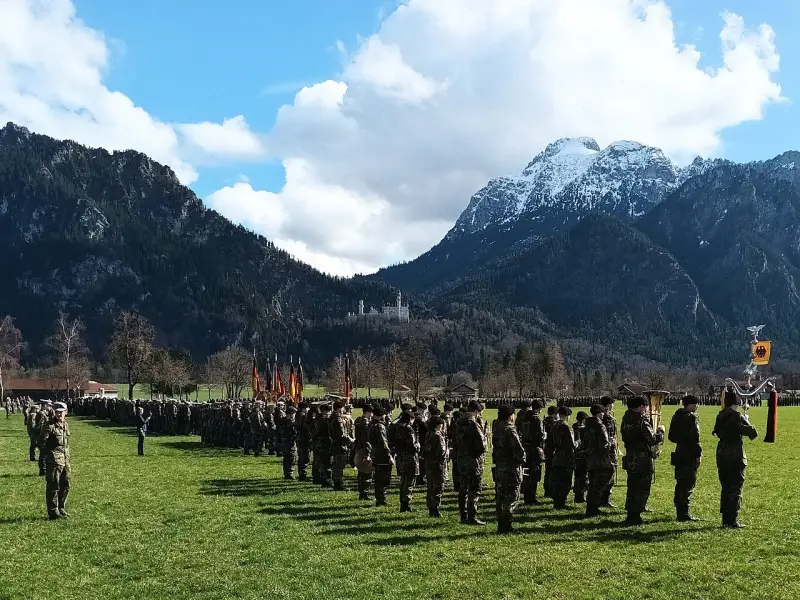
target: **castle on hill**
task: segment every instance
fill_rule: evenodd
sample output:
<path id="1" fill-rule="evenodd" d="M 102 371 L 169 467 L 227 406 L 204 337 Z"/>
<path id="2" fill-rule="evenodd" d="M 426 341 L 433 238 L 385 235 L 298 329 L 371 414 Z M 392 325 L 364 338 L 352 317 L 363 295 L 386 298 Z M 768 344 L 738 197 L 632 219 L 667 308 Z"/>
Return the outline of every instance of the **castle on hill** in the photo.
<path id="1" fill-rule="evenodd" d="M 410 322 L 410 314 L 408 305 L 402 306 L 402 296 L 400 291 L 398 291 L 395 305 L 384 305 L 380 312 L 372 306 L 366 313 L 363 299 L 359 301 L 358 309 L 358 313 L 348 313 L 347 319 L 367 318 L 371 318 L 375 317 L 390 320 L 395 320 L 401 322 Z"/>

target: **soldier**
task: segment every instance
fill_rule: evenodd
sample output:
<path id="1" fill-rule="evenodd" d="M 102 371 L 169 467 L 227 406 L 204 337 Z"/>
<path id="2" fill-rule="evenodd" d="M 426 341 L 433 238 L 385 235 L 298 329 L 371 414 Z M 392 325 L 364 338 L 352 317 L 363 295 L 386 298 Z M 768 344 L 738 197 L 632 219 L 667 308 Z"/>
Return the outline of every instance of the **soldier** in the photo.
<path id="1" fill-rule="evenodd" d="M 545 456 L 544 463 L 544 496 L 547 498 L 552 498 L 552 489 L 551 480 L 553 455 L 554 451 L 552 431 L 556 421 L 557 411 L 557 406 L 550 406 L 547 410 L 547 415 L 543 421 L 545 435 L 544 442 L 544 452 Z"/>
<path id="2" fill-rule="evenodd" d="M 38 405 L 31 405 L 28 409 L 25 416 L 25 423 L 28 435 L 29 435 L 29 458 L 30 462 L 37 462 L 36 454 L 36 450 L 38 443 L 38 431 L 35 424 L 39 409 Z"/>
<path id="3" fill-rule="evenodd" d="M 52 408 L 52 402 L 48 399 L 42 399 L 39 401 L 40 409 L 36 414 L 35 427 L 37 438 L 37 444 L 40 449 L 38 463 L 40 476 L 46 476 L 45 453 L 41 445 L 41 439 L 42 433 L 50 424 L 54 415 Z"/>
<path id="4" fill-rule="evenodd" d="M 628 409 L 623 417 L 621 432 L 626 454 L 624 458 L 623 465 L 628 474 L 626 504 L 627 517 L 625 523 L 629 525 L 643 525 L 641 514 L 645 510 L 650 494 L 654 469 L 654 459 L 657 454 L 657 449 L 664 439 L 664 425 L 659 426 L 655 433 L 646 414 L 646 403 L 643 397 L 631 397 L 627 403 Z"/>
<path id="5" fill-rule="evenodd" d="M 513 531 L 512 520 L 512 515 L 519 499 L 520 487 L 522 480 L 522 468 L 525 463 L 525 451 L 514 423 L 514 412 L 512 406 L 501 406 L 498 410 L 498 418 L 493 428 L 492 450 L 494 466 L 493 472 L 496 490 L 497 533 L 509 533 Z"/>
<path id="6" fill-rule="evenodd" d="M 297 459 L 297 448 L 296 443 L 297 437 L 296 416 L 297 410 L 293 405 L 289 405 L 286 409 L 286 413 L 279 426 L 281 431 L 280 436 L 283 446 L 283 468 L 284 478 L 288 480 L 294 479 L 293 472 L 294 465 Z"/>
<path id="7" fill-rule="evenodd" d="M 607 430 L 603 422 L 603 417 L 605 410 L 601 404 L 595 404 L 590 409 L 591 416 L 586 420 L 583 434 L 586 444 L 586 462 L 588 474 L 588 489 L 586 501 L 586 517 L 595 517 L 601 514 L 599 508 L 602 503 L 603 497 L 613 477 L 613 467 L 608 449 L 609 443 Z"/>
<path id="8" fill-rule="evenodd" d="M 442 495 L 449 454 L 448 445 L 446 439 L 446 422 L 441 416 L 433 416 L 428 423 L 428 429 L 423 454 L 425 461 L 427 485 L 427 492 L 426 497 L 430 517 L 437 518 L 441 517 L 440 511 Z"/>
<path id="9" fill-rule="evenodd" d="M 745 476 L 747 461 L 743 446 L 742 437 L 746 436 L 753 440 L 758 436 L 757 431 L 749 422 L 747 416 L 739 413 L 737 409 L 741 401 L 734 391 L 727 391 L 725 395 L 725 408 L 718 414 L 714 428 L 713 433 L 719 439 L 716 454 L 718 473 L 721 485 L 720 508 L 723 527 L 737 529 L 745 526 L 738 521 L 738 514 L 741 508 L 742 492 Z"/>
<path id="10" fill-rule="evenodd" d="M 367 446 L 368 442 L 368 432 L 373 413 L 373 407 L 367 404 L 362 410 L 362 415 L 356 419 L 354 423 L 355 441 L 353 445 L 354 453 L 354 461 L 359 452 L 363 454 L 368 452 Z M 357 483 L 359 495 L 359 500 L 370 500 L 369 493 L 372 481 L 372 471 L 358 470 L 357 477 Z"/>
<path id="11" fill-rule="evenodd" d="M 602 416 L 602 421 L 607 431 L 609 460 L 611 464 L 612 473 L 607 486 L 603 493 L 600 506 L 607 508 L 616 508 L 611 501 L 614 486 L 616 482 L 618 459 L 617 434 L 617 424 L 613 415 L 613 411 L 615 400 L 609 396 L 605 396 L 600 399 L 600 404 L 604 407 L 604 412 Z"/>
<path id="12" fill-rule="evenodd" d="M 135 423 L 137 428 L 138 446 L 137 450 L 138 456 L 144 456 L 144 442 L 147 431 L 147 426 L 151 418 L 151 414 L 145 418 L 143 414 L 143 408 L 140 406 L 136 408 L 136 418 Z"/>
<path id="13" fill-rule="evenodd" d="M 458 457 L 458 435 L 457 433 L 459 420 L 464 416 L 459 405 L 452 414 L 450 426 L 448 426 L 447 435 L 450 457 L 452 462 L 451 467 L 453 490 L 457 493 L 459 492 L 461 480 L 457 465 Z"/>
<path id="14" fill-rule="evenodd" d="M 690 514 L 690 500 L 697 481 L 697 474 L 701 463 L 702 451 L 700 443 L 700 428 L 697 412 L 698 400 L 695 396 L 687 395 L 682 400 L 683 408 L 676 411 L 671 420 L 668 436 L 668 440 L 676 444 L 676 448 L 671 457 L 671 463 L 675 470 L 675 484 L 674 501 L 678 521 L 698 521 L 695 517 Z"/>
<path id="15" fill-rule="evenodd" d="M 309 408 L 307 404 L 301 403 L 297 418 L 298 427 L 296 443 L 298 451 L 298 459 L 297 463 L 298 473 L 298 480 L 303 481 L 307 481 L 307 468 L 310 461 L 314 424 L 313 422 L 317 411 L 316 407 Z M 314 470 L 312 465 L 312 480 L 318 484 L 318 480 L 314 478 Z"/>
<path id="16" fill-rule="evenodd" d="M 572 412 L 569 407 L 563 406 L 557 408 L 557 416 L 552 430 L 553 444 L 553 452 L 551 478 L 551 489 L 554 502 L 553 509 L 566 509 L 566 501 L 572 486 L 573 475 L 575 468 L 575 443 L 572 430 L 567 422 Z"/>
<path id="17" fill-rule="evenodd" d="M 40 448 L 45 456 L 46 474 L 46 503 L 49 520 L 53 520 L 67 517 L 66 502 L 70 487 L 70 432 L 66 419 L 67 405 L 58 401 L 54 407 L 54 419 L 42 428 L 39 439 Z"/>
<path id="18" fill-rule="evenodd" d="M 419 456 L 420 446 L 412 424 L 415 415 L 409 411 L 405 411 L 400 416 L 397 423 L 395 433 L 395 451 L 397 459 L 397 469 L 400 480 L 400 512 L 412 512 L 410 504 L 412 500 L 413 490 L 419 471 Z"/>
<path id="19" fill-rule="evenodd" d="M 373 411 L 372 420 L 369 427 L 368 440 L 371 448 L 370 455 L 373 465 L 376 506 L 387 506 L 387 492 L 391 482 L 391 470 L 393 461 L 388 439 L 387 429 L 384 418 L 384 410 L 377 406 Z"/>
<path id="20" fill-rule="evenodd" d="M 330 419 L 330 431 L 331 449 L 333 456 L 333 487 L 335 491 L 340 491 L 344 490 L 343 481 L 344 470 L 349 461 L 350 455 L 350 448 L 354 440 L 349 434 L 348 417 L 343 413 L 344 404 L 337 400 L 333 405 L 333 413 Z"/>
<path id="21" fill-rule="evenodd" d="M 576 417 L 576 421 L 573 427 L 574 438 L 577 445 L 575 457 L 574 492 L 574 499 L 575 503 L 584 503 L 586 500 L 586 489 L 588 481 L 586 455 L 586 444 L 584 440 L 585 422 L 588 415 L 583 411 L 579 411 Z"/>
<path id="22" fill-rule="evenodd" d="M 319 480 L 322 487 L 328 488 L 333 487 L 332 478 L 332 451 L 330 405 L 324 404 L 320 406 L 320 415 L 317 421 L 314 436 L 314 458 L 319 461 Z"/>
<path id="23" fill-rule="evenodd" d="M 428 428 L 426 418 L 426 414 L 428 411 L 428 406 L 423 402 L 418 402 L 415 409 L 413 422 L 412 424 L 420 447 L 424 449 Z M 420 455 L 419 460 L 419 474 L 417 478 L 416 485 L 421 486 L 425 486 L 426 469 L 424 456 Z"/>
<path id="24" fill-rule="evenodd" d="M 531 404 L 530 413 L 526 415 L 525 422 L 521 427 L 521 437 L 526 456 L 526 465 L 527 475 L 523 482 L 523 500 L 526 505 L 535 505 L 539 504 L 537 497 L 538 486 L 542 478 L 542 465 L 545 459 L 544 446 L 546 436 L 543 423 L 539 413 L 544 407 L 544 403 L 538 399 L 534 399 Z"/>
<path id="25" fill-rule="evenodd" d="M 486 444 L 483 428 L 479 423 L 480 414 L 483 408 L 477 400 L 471 400 L 467 407 L 467 414 L 460 419 L 457 425 L 458 441 L 458 466 L 461 482 L 458 497 L 461 522 L 465 524 L 476 525 L 484 525 L 487 523 L 477 518 L 477 507 L 481 492 L 482 479 L 484 467 L 484 457 L 486 450 Z"/>
<path id="26" fill-rule="evenodd" d="M 264 443 L 263 439 L 267 428 L 267 424 L 264 415 L 261 402 L 260 401 L 253 403 L 250 419 L 250 441 L 252 446 L 253 452 L 255 456 L 260 456 L 263 448 Z"/>

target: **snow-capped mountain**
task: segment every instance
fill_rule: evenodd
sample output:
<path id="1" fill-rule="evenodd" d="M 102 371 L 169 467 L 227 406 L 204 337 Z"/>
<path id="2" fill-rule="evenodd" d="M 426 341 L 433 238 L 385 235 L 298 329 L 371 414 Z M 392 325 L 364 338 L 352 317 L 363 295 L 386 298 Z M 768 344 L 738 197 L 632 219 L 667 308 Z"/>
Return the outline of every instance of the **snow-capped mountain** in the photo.
<path id="1" fill-rule="evenodd" d="M 711 162 L 698 159 L 688 167 L 681 169 L 666 157 L 660 149 L 629 141 L 615 142 L 603 150 L 592 137 L 558 139 L 531 161 L 520 174 L 495 178 L 475 194 L 446 238 L 452 238 L 475 233 L 492 226 L 509 228 L 521 221 L 530 222 L 530 237 L 536 238 L 553 233 L 593 212 L 636 218 L 646 213 L 686 179 L 703 171 Z"/>

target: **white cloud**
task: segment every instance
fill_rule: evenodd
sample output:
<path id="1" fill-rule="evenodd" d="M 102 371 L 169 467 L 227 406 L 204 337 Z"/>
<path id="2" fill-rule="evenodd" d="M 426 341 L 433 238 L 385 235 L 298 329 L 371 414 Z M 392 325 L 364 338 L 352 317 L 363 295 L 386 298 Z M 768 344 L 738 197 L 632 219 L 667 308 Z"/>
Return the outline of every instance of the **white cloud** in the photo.
<path id="1" fill-rule="evenodd" d="M 650 0 L 410 0 L 387 17 L 376 34 L 360 42 L 357 49 L 346 57 L 341 81 L 326 81 L 299 91 L 293 104 L 280 108 L 269 146 L 286 165 L 286 186 L 273 200 L 285 210 L 285 219 L 276 237 L 288 248 L 301 243 L 315 265 L 337 265 L 336 272 L 351 272 L 417 256 L 439 240 L 466 205 L 470 195 L 491 177 L 519 170 L 549 142 L 561 136 L 589 135 L 603 144 L 619 139 L 632 139 L 661 147 L 680 160 L 717 150 L 722 129 L 762 117 L 765 105 L 780 100 L 780 88 L 773 79 L 780 63 L 769 26 L 748 29 L 737 15 L 722 14 L 722 65 L 707 71 L 699 66 L 700 55 L 692 45 L 676 46 L 673 21 L 665 2 Z M 249 213 L 250 191 L 243 190 L 237 215 Z M 256 216 L 244 221 L 256 225 Z"/>
<path id="2" fill-rule="evenodd" d="M 40 133 L 110 150 L 136 149 L 173 168 L 180 180 L 187 184 L 197 180 L 198 172 L 190 159 L 199 147 L 204 150 L 204 158 L 229 159 L 255 154 L 255 144 L 242 117 L 235 117 L 220 125 L 205 123 L 195 126 L 176 126 L 159 121 L 123 94 L 106 87 L 102 80 L 109 63 L 108 43 L 102 34 L 90 28 L 77 17 L 74 5 L 70 0 L 0 0 L 0 125 L 12 121 Z M 188 148 L 178 133 L 187 127 L 190 144 Z"/>
<path id="3" fill-rule="evenodd" d="M 222 158 L 233 160 L 248 160 L 264 158 L 266 151 L 261 139 L 253 133 L 243 115 L 238 116 L 224 120 L 222 124 L 207 122 L 180 125 L 179 130 L 188 145 L 187 152 L 195 153 L 199 151 L 200 155 L 204 155 L 212 160 Z"/>

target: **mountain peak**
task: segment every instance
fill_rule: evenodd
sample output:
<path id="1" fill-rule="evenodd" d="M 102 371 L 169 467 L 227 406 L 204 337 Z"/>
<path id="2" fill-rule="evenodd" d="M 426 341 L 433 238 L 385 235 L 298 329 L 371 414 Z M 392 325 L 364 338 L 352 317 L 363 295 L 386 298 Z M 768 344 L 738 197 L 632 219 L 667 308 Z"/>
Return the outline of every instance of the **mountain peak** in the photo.
<path id="1" fill-rule="evenodd" d="M 557 140 L 548 145 L 544 151 L 544 155 L 551 155 L 562 152 L 582 152 L 586 150 L 598 152 L 602 149 L 594 138 L 588 137 L 565 137 Z"/>

